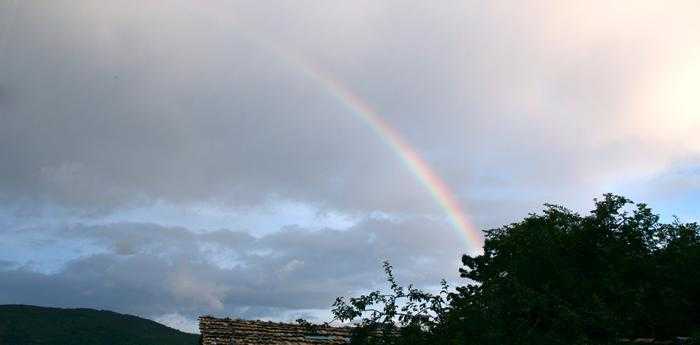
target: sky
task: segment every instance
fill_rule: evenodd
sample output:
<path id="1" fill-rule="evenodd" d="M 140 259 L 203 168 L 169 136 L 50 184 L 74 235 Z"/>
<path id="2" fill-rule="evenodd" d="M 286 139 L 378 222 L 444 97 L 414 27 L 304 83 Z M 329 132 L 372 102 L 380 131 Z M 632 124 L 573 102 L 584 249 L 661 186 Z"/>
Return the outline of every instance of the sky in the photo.
<path id="1" fill-rule="evenodd" d="M 186 331 L 196 331 L 196 317 L 205 314 L 253 319 L 326 321 L 334 297 L 352 295 L 382 286 L 382 260 L 391 261 L 399 281 L 429 288 L 444 278 L 459 285 L 459 256 L 479 252 L 479 232 L 518 220 L 552 202 L 586 213 L 595 198 L 610 191 L 650 205 L 666 220 L 696 221 L 700 215 L 700 64 L 700 4 L 696 1 L 365 1 L 76 1 L 9 0 L 0 2 L 0 304 L 18 303 L 62 307 L 87 307 L 140 315 Z"/>

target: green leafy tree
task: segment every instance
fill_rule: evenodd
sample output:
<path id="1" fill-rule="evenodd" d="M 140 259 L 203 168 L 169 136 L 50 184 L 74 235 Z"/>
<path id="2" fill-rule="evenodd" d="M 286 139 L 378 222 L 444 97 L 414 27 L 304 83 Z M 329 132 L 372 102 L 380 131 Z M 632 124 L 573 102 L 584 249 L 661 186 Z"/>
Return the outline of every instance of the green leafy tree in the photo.
<path id="1" fill-rule="evenodd" d="M 521 221 L 486 231 L 483 254 L 462 257 L 464 267 L 459 271 L 468 282 L 451 293 L 444 281 L 442 292 L 433 295 L 409 286 L 406 290 L 395 282 L 390 264 L 384 264 L 391 293 L 374 292 L 354 298 L 337 298 L 332 314 L 341 321 L 360 321 L 357 333 L 353 340 L 357 344 L 552 344 L 614 344 L 625 338 L 644 337 L 662 339 L 692 335 L 697 339 L 700 328 L 700 227 L 695 223 L 682 223 L 677 220 L 669 224 L 662 223 L 645 203 L 636 204 L 624 197 L 607 194 L 595 203 L 594 208 L 588 215 L 581 215 L 561 206 L 546 204 L 543 213 L 530 215 Z"/>
<path id="2" fill-rule="evenodd" d="M 471 282 L 460 289 L 455 308 L 463 323 L 460 328 L 467 330 L 470 338 L 481 344 L 598 344 L 613 343 L 624 337 L 667 338 L 674 335 L 687 335 L 698 326 L 699 289 L 698 269 L 700 262 L 697 224 L 660 223 L 659 218 L 644 204 L 635 204 L 624 197 L 606 194 L 602 200 L 596 200 L 594 210 L 585 217 L 560 206 L 547 204 L 543 214 L 532 214 L 520 222 L 487 231 L 483 255 L 464 256 L 461 274 Z"/>
<path id="3" fill-rule="evenodd" d="M 443 327 L 446 323 L 450 308 L 451 295 L 448 291 L 449 287 L 445 281 L 441 281 L 441 290 L 435 294 L 430 293 L 410 285 L 406 287 L 399 285 L 394 276 L 392 267 L 388 262 L 384 262 L 384 268 L 388 285 L 389 294 L 378 290 L 356 297 L 350 298 L 338 297 L 333 305 L 332 313 L 336 319 L 342 322 L 351 321 L 358 321 L 352 344 L 434 344 L 431 340 L 438 334 L 444 331 Z"/>

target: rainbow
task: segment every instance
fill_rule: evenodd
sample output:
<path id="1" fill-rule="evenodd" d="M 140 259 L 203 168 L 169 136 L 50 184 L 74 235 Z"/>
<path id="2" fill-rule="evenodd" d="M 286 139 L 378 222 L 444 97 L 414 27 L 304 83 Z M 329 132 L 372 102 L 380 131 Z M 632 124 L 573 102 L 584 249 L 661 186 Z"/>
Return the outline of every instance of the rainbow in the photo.
<path id="1" fill-rule="evenodd" d="M 433 198 L 447 214 L 452 225 L 464 235 L 470 245 L 480 249 L 483 240 L 480 232 L 471 224 L 460 205 L 447 185 L 440 177 L 420 155 L 417 151 L 410 146 L 395 129 L 388 124 L 368 103 L 364 101 L 337 80 L 322 72 L 317 68 L 311 68 L 311 65 L 299 65 L 304 70 L 305 74 L 311 77 L 320 84 L 336 99 L 364 121 L 400 158 L 403 163 L 412 173 L 428 190 Z"/>
<path id="2" fill-rule="evenodd" d="M 483 238 L 481 232 L 471 223 L 457 200 L 446 183 L 442 179 L 406 140 L 391 126 L 366 102 L 359 97 L 341 82 L 311 63 L 273 44 L 256 33 L 245 29 L 240 21 L 234 21 L 230 18 L 225 18 L 221 12 L 211 10 L 210 13 L 229 25 L 233 25 L 238 29 L 237 33 L 254 45 L 262 48 L 281 60 L 295 67 L 305 75 L 320 85 L 333 97 L 369 126 L 400 158 L 403 163 L 419 182 L 427 188 L 432 197 L 448 216 L 450 222 L 466 240 L 473 250 L 480 250 L 483 244 Z"/>

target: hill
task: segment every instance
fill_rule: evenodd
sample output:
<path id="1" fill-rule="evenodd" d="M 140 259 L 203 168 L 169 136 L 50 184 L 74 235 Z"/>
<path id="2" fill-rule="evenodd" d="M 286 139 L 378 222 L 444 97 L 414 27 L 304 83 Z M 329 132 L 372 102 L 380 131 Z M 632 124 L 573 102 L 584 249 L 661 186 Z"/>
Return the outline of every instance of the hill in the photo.
<path id="1" fill-rule="evenodd" d="M 185 333 L 147 319 L 103 310 L 50 308 L 24 305 L 0 305 L 0 345 L 30 345 L 34 344 L 53 345 L 99 345 L 194 345 L 198 344 L 199 335 Z"/>

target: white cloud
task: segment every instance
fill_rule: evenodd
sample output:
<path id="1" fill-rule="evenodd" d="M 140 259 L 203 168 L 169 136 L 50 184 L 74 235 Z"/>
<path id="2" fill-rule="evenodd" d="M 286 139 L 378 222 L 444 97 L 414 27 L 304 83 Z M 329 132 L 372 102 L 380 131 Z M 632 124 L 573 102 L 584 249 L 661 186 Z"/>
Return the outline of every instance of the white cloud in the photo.
<path id="1" fill-rule="evenodd" d="M 169 313 L 161 315 L 150 317 L 155 321 L 163 324 L 169 327 L 173 328 L 189 333 L 200 333 L 199 330 L 198 320 L 195 318 L 190 318 L 182 315 L 178 313 Z"/>

